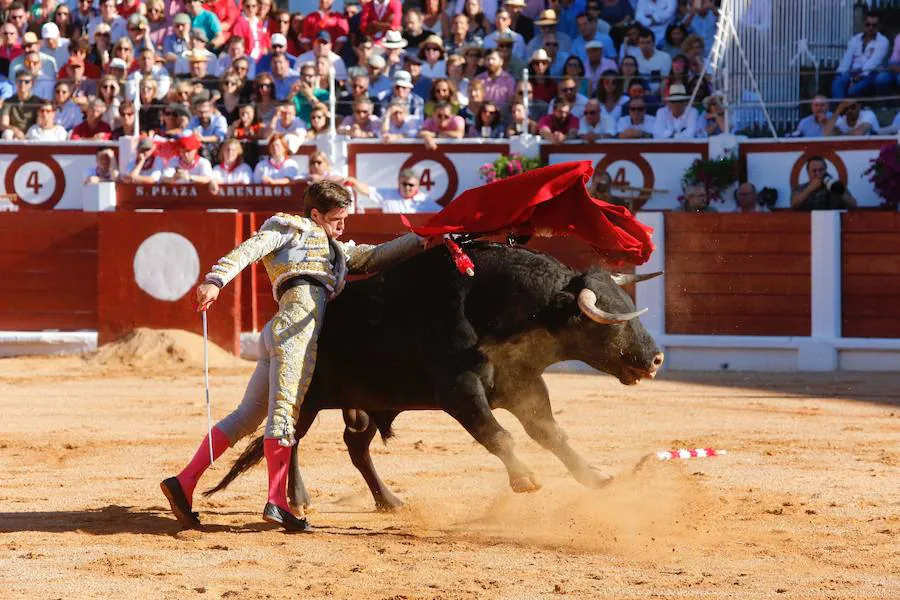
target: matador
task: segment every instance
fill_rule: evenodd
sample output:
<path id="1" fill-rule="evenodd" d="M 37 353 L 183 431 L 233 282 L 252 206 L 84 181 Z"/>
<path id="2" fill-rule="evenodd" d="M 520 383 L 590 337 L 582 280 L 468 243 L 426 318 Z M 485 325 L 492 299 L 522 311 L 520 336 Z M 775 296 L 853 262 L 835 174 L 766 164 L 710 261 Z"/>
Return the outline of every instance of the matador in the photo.
<path id="1" fill-rule="evenodd" d="M 263 519 L 291 531 L 311 531 L 310 523 L 292 512 L 286 499 L 286 486 L 292 446 L 296 443 L 294 431 L 301 404 L 312 380 L 316 359 L 317 339 L 323 323 L 327 302 L 342 292 L 347 274 L 378 271 L 420 251 L 424 245 L 423 239 L 411 232 L 378 246 L 339 242 L 350 203 L 350 193 L 335 182 L 321 181 L 308 187 L 303 198 L 304 217 L 280 213 L 267 220 L 256 234 L 220 259 L 197 288 L 198 305 L 202 311 L 215 301 L 221 289 L 253 262 L 261 260 L 271 281 L 279 310 L 263 329 L 260 338 L 260 358 L 241 403 L 234 411 L 215 425 L 199 446 L 191 462 L 176 476 L 165 479 L 160 485 L 178 521 L 187 528 L 200 528 L 198 514 L 192 511 L 193 492 L 201 476 L 210 465 L 210 440 L 214 459 L 266 420 L 264 450 L 268 472 L 268 499 L 263 512 Z"/>

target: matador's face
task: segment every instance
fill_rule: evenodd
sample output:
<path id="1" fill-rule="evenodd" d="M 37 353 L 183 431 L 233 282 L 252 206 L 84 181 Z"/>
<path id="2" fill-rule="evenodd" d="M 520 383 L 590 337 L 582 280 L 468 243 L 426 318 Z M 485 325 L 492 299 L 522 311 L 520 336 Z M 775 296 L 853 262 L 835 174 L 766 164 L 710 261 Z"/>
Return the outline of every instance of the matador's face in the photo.
<path id="1" fill-rule="evenodd" d="M 328 211 L 324 214 L 314 208 L 311 212 L 310 218 L 325 230 L 327 236 L 331 239 L 339 239 L 343 233 L 345 225 L 345 220 L 350 212 L 345 208 L 334 208 Z"/>

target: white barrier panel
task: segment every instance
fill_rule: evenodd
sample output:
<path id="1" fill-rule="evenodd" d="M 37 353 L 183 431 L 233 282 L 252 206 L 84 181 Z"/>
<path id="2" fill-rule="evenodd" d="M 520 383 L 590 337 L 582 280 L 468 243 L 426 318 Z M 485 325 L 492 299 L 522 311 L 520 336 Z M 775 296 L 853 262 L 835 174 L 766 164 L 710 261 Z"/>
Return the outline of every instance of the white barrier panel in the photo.
<path id="1" fill-rule="evenodd" d="M 403 143 L 355 143 L 350 145 L 348 151 L 348 167 L 349 175 L 379 190 L 396 190 L 398 185 L 398 174 L 402 169 L 411 168 L 420 176 L 420 189 L 430 199 L 444 205 L 464 191 L 484 184 L 479 172 L 481 166 L 509 152 L 509 144 L 503 141 L 497 143 L 450 143 L 442 142 L 436 151 L 429 151 L 421 142 Z M 363 208 L 378 208 L 369 198 L 359 197 L 359 206 Z"/>
<path id="2" fill-rule="evenodd" d="M 541 149 L 541 157 L 548 164 L 590 159 L 596 168 L 607 171 L 615 183 L 632 187 L 655 190 L 643 204 L 637 201 L 636 209 L 651 210 L 670 210 L 678 207 L 678 198 L 682 192 L 681 179 L 684 172 L 698 158 L 708 158 L 708 142 L 704 140 L 680 142 L 643 141 L 621 141 L 592 144 L 576 144 L 544 145 Z M 640 192 L 634 191 L 627 195 L 641 196 Z"/>
<path id="3" fill-rule="evenodd" d="M 825 159 L 831 176 L 842 181 L 861 206 L 879 206 L 883 202 L 874 189 L 865 172 L 884 145 L 897 143 L 896 138 L 871 136 L 833 139 L 807 139 L 742 141 L 738 150 L 746 166 L 747 179 L 755 184 L 757 188 L 770 187 L 778 191 L 777 208 L 790 208 L 791 190 L 794 186 L 808 182 L 805 165 L 811 156 L 820 156 Z"/>
<path id="4" fill-rule="evenodd" d="M 82 210 L 84 182 L 88 170 L 96 165 L 96 155 L 102 148 L 111 148 L 116 152 L 119 146 L 113 142 L 104 143 L 92 142 L 67 142 L 63 144 L 52 144 L 25 142 L 8 142 L 0 144 L 0 180 L 3 184 L 4 193 L 16 195 L 20 209 L 56 210 Z"/>

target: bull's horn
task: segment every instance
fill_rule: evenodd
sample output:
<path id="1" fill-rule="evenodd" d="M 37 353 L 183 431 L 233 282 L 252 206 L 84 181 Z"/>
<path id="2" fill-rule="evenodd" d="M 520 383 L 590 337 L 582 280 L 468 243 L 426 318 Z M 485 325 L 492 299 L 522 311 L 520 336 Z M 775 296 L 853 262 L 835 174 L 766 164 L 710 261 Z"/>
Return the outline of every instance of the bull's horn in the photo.
<path id="1" fill-rule="evenodd" d="M 639 311 L 628 313 L 610 313 L 596 307 L 597 298 L 595 292 L 585 287 L 578 295 L 578 305 L 583 314 L 592 320 L 600 324 L 613 324 L 626 322 L 638 317 L 648 311 L 646 308 Z"/>
<path id="2" fill-rule="evenodd" d="M 640 274 L 641 275 L 633 274 L 610 273 L 611 277 L 617 285 L 622 286 L 639 283 L 654 278 L 663 274 L 662 272 L 654 272 L 656 273 Z"/>

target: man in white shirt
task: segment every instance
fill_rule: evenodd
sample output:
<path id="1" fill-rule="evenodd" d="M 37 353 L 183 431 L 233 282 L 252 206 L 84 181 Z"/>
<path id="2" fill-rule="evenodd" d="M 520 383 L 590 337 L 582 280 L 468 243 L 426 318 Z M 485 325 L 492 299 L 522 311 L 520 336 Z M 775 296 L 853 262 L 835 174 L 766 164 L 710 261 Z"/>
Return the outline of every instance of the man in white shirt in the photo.
<path id="1" fill-rule="evenodd" d="M 595 99 L 592 99 L 587 102 L 583 112 L 583 118 L 580 119 L 577 137 L 586 142 L 591 143 L 603 138 L 612 138 L 615 134 L 615 123 L 606 115 L 602 113 L 599 101 Z"/>
<path id="2" fill-rule="evenodd" d="M 152 140 L 148 138 L 142 138 L 137 147 L 137 151 L 134 158 L 130 160 L 124 171 L 120 176 L 120 181 L 128 183 L 153 184 L 161 180 L 164 167 L 163 161 L 158 157 L 154 156 L 154 145 Z"/>
<path id="3" fill-rule="evenodd" d="M 483 47 L 486 49 L 496 48 L 498 37 L 502 35 L 511 37 L 513 42 L 512 51 L 512 56 L 520 60 L 525 60 L 525 52 L 526 44 L 523 36 L 511 29 L 512 21 L 511 15 L 505 7 L 497 11 L 495 22 L 496 28 L 494 31 L 485 37 Z"/>
<path id="4" fill-rule="evenodd" d="M 68 136 L 68 132 L 61 126 L 55 123 L 56 112 L 53 103 L 49 100 L 43 102 L 39 107 L 37 113 L 37 120 L 35 124 L 29 128 L 26 134 L 26 140 L 49 142 L 61 142 L 66 140 Z"/>
<path id="5" fill-rule="evenodd" d="M 635 12 L 635 19 L 645 27 L 653 31 L 656 40 L 660 40 L 664 39 L 665 30 L 669 25 L 673 23 L 676 15 L 676 9 L 677 5 L 676 0 L 638 0 Z"/>
<path id="6" fill-rule="evenodd" d="M 307 63 L 315 63 L 318 56 L 328 56 L 334 70 L 336 79 L 342 81 L 347 80 L 347 71 L 343 59 L 337 54 L 332 51 L 331 35 L 326 31 L 320 31 L 313 41 L 313 49 L 299 56 L 294 65 L 303 65 Z"/>
<path id="7" fill-rule="evenodd" d="M 671 70 L 672 59 L 669 54 L 656 49 L 655 37 L 651 30 L 645 30 L 639 36 L 639 48 L 640 52 L 636 57 L 639 75 L 648 82 L 650 91 L 654 94 L 658 94 L 662 79 L 668 76 Z"/>
<path id="8" fill-rule="evenodd" d="M 855 101 L 843 101 L 837 109 L 836 113 L 839 115 L 835 123 L 834 129 L 843 135 L 854 136 L 860 136 L 871 135 L 877 133 L 880 126 L 877 118 L 874 112 L 868 109 L 861 108 L 860 104 Z"/>
<path id="9" fill-rule="evenodd" d="M 402 139 L 411 139 L 416 137 L 421 127 L 421 123 L 419 119 L 409 114 L 409 107 L 407 103 L 402 100 L 390 104 L 382 119 L 382 139 L 386 142 L 390 142 Z"/>
<path id="10" fill-rule="evenodd" d="M 880 20 L 877 13 L 869 12 L 866 16 L 864 22 L 864 32 L 855 35 L 849 40 L 846 51 L 837 69 L 838 76 L 834 80 L 832 87 L 832 97 L 836 99 L 842 99 L 846 97 L 857 97 L 869 93 L 874 87 L 877 70 L 882 64 L 890 48 L 890 43 L 887 37 L 878 31 Z"/>
<path id="11" fill-rule="evenodd" d="M 385 213 L 434 213 L 442 211 L 442 207 L 432 200 L 428 199 L 424 193 L 419 190 L 419 177 L 413 169 L 405 169 L 400 172 L 398 179 L 398 187 L 394 189 L 377 190 L 370 187 L 366 190 L 360 185 L 361 191 L 380 206 Z"/>
<path id="12" fill-rule="evenodd" d="M 156 81 L 157 85 L 156 100 L 162 100 L 168 94 L 171 84 L 171 79 L 166 68 L 162 64 L 157 62 L 155 50 L 150 46 L 143 49 L 137 58 L 137 69 L 127 76 L 125 87 L 126 98 L 135 98 L 138 92 L 139 86 L 139 81 L 150 79 Z"/>
<path id="13" fill-rule="evenodd" d="M 669 95 L 666 101 L 666 106 L 660 109 L 655 116 L 653 135 L 654 139 L 692 139 L 697 138 L 699 118 L 699 112 L 694 108 L 688 106 L 690 96 L 682 84 L 673 84 L 669 90 Z"/>
<path id="14" fill-rule="evenodd" d="M 51 57 L 55 60 L 55 64 L 60 68 L 65 65 L 69 58 L 69 48 L 70 40 L 65 38 L 61 38 L 58 26 L 52 22 L 47 22 L 41 28 L 41 37 L 43 41 L 41 52 L 46 55 Z"/>
<path id="15" fill-rule="evenodd" d="M 655 123 L 655 119 L 652 115 L 647 115 L 646 103 L 643 97 L 637 97 L 628 102 L 627 106 L 628 114 L 622 117 L 618 120 L 616 129 L 617 135 L 620 139 L 629 139 L 652 138 Z"/>

